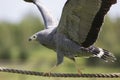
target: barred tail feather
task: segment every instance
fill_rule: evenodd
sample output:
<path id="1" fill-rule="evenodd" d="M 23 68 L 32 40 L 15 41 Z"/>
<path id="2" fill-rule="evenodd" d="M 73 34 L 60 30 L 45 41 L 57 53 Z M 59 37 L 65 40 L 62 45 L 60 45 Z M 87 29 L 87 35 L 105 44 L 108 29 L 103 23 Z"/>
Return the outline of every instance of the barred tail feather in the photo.
<path id="1" fill-rule="evenodd" d="M 92 52 L 95 58 L 96 57 L 97 57 L 104 60 L 106 62 L 110 61 L 113 62 L 116 60 L 115 56 L 107 50 L 100 48 L 92 47 L 91 53 Z"/>
<path id="2" fill-rule="evenodd" d="M 107 50 L 100 48 L 99 49 L 100 51 L 98 55 L 102 54 L 102 53 L 104 54 L 99 57 L 107 62 L 110 61 L 114 62 L 116 59 L 116 58 L 112 53 Z"/>

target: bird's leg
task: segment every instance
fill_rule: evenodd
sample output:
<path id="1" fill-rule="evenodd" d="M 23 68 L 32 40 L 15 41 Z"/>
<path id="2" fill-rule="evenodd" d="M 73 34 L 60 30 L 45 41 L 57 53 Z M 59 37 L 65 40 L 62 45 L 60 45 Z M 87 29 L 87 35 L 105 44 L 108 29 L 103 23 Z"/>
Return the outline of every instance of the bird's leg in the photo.
<path id="1" fill-rule="evenodd" d="M 50 78 L 51 72 L 58 66 L 56 65 L 54 66 L 49 70 L 46 72 L 42 74 L 44 75 L 48 75 Z"/>
<path id="2" fill-rule="evenodd" d="M 75 60 L 75 58 L 69 58 L 73 61 L 78 73 L 81 74 L 82 74 L 81 70 Z"/>
<path id="3" fill-rule="evenodd" d="M 50 77 L 51 72 L 59 66 L 63 61 L 64 55 L 62 54 L 59 53 L 61 52 L 57 52 L 57 64 L 53 67 L 47 72 L 42 75 L 49 75 Z"/>
<path id="4" fill-rule="evenodd" d="M 82 74 L 81 70 L 76 62 L 74 62 L 76 68 L 79 74 Z"/>

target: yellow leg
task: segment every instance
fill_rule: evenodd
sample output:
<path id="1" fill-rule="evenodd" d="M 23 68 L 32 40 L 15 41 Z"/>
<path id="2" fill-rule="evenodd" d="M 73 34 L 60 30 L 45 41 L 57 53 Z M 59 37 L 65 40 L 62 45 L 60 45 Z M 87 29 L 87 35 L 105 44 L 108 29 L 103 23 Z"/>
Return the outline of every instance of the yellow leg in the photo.
<path id="1" fill-rule="evenodd" d="M 44 73 L 43 75 L 47 75 L 50 76 L 52 71 L 57 67 L 56 65 L 49 70 L 49 71 Z"/>
<path id="2" fill-rule="evenodd" d="M 76 68 L 78 73 L 81 74 L 82 74 L 81 70 L 76 62 L 74 62 Z"/>
<path id="3" fill-rule="evenodd" d="M 52 72 L 57 66 L 55 64 L 55 66 L 51 68 L 48 72 Z"/>
<path id="4" fill-rule="evenodd" d="M 75 58 L 70 58 L 74 63 L 78 73 L 81 74 L 82 74 L 81 70 L 75 60 Z"/>

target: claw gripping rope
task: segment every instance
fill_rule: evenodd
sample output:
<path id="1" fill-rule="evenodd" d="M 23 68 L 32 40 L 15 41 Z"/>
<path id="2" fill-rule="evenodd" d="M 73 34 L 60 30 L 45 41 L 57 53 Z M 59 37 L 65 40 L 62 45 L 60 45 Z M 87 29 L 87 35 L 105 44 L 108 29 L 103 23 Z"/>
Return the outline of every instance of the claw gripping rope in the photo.
<path id="1" fill-rule="evenodd" d="M 44 74 L 44 72 L 40 72 L 30 71 L 24 70 L 12 69 L 8 68 L 0 67 L 0 72 L 4 72 L 15 73 L 19 74 L 32 75 L 37 76 L 50 77 L 62 77 L 67 78 L 68 77 L 81 78 L 79 77 L 84 78 L 120 78 L 120 73 L 104 73 L 90 74 L 91 73 L 87 74 L 78 74 L 68 73 L 70 74 L 66 73 L 50 73 L 50 75 L 48 74 Z"/>

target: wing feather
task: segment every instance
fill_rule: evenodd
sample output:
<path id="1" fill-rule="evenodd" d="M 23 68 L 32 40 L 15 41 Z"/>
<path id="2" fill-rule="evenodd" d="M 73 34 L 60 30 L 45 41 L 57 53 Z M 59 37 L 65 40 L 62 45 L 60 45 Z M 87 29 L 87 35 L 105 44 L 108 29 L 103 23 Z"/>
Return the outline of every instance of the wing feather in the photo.
<path id="1" fill-rule="evenodd" d="M 52 28 L 57 27 L 58 23 L 58 21 L 53 17 L 48 9 L 42 2 L 38 0 L 34 0 L 34 4 L 36 5 L 40 12 L 42 16 L 45 26 L 46 29 L 50 28 L 54 27 Z"/>
<path id="2" fill-rule="evenodd" d="M 70 39 L 79 44 L 85 46 L 83 47 L 88 47 L 93 44 L 96 40 L 101 26 L 103 21 L 104 15 L 106 14 L 113 2 L 112 1 L 114 0 L 67 0 L 67 1 L 63 9 L 62 17 L 61 18 L 60 22 L 58 26 L 58 33 L 64 34 L 65 35 Z M 108 4 L 110 5 L 105 8 L 105 5 L 109 5 Z M 104 12 L 101 12 L 101 8 L 102 8 Z M 98 15 L 98 13 L 101 14 L 103 15 Z M 96 33 L 95 34 L 95 35 L 92 34 Z M 100 23 L 99 21 L 100 18 Z"/>

